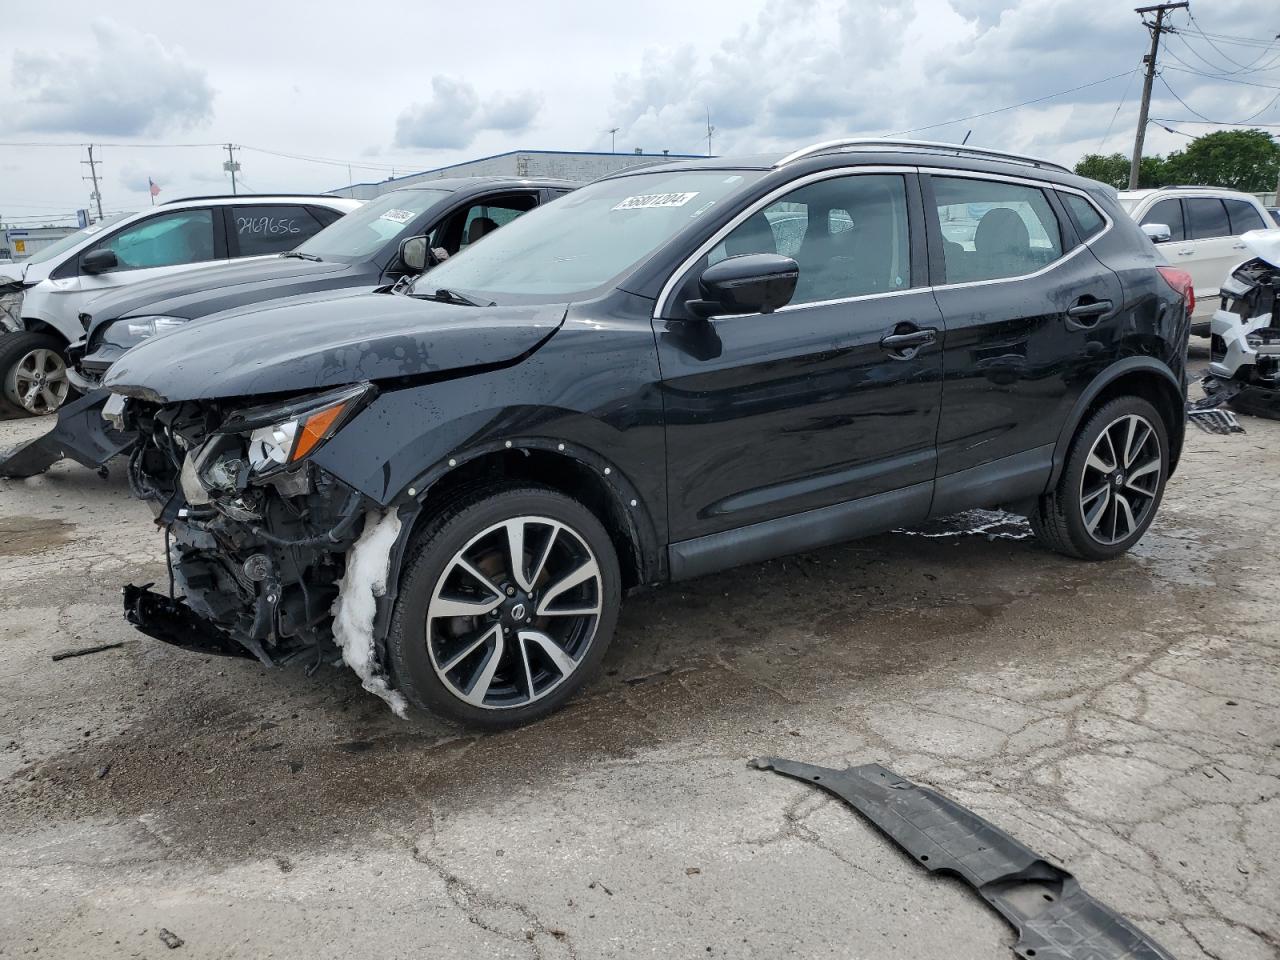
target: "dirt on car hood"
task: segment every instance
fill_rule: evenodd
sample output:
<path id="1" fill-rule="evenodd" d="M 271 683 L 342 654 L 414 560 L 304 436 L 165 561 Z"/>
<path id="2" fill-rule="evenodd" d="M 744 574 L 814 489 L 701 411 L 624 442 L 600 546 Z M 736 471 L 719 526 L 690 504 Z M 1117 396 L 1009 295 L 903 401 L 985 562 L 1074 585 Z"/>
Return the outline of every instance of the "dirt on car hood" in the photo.
<path id="1" fill-rule="evenodd" d="M 544 342 L 562 323 L 568 305 L 471 307 L 384 293 L 370 293 L 318 301 L 311 299 L 238 311 L 146 340 L 118 359 L 103 383 L 113 393 L 162 403 L 287 394 L 362 381 L 378 382 L 446 375 L 515 361 Z"/>

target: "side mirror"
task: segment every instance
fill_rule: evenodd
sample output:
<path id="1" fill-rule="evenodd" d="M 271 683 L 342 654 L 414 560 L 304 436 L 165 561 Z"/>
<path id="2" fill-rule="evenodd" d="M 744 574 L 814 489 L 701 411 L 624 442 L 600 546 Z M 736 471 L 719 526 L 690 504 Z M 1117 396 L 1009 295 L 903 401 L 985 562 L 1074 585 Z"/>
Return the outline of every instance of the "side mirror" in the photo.
<path id="1" fill-rule="evenodd" d="M 1141 226 L 1142 231 L 1150 238 L 1153 243 L 1159 243 L 1168 242 L 1171 238 L 1171 229 L 1167 224 L 1157 223 L 1146 223 Z"/>
<path id="2" fill-rule="evenodd" d="M 84 273 L 95 275 L 114 269 L 119 266 L 118 258 L 112 250 L 103 248 L 91 252 L 84 256 L 81 262 L 81 268 Z"/>
<path id="3" fill-rule="evenodd" d="M 426 236 L 417 236 L 408 238 L 401 242 L 399 249 L 399 258 L 408 273 L 423 273 L 432 263 Z"/>
<path id="4" fill-rule="evenodd" d="M 791 301 L 799 275 L 798 264 L 792 259 L 781 255 L 760 253 L 730 257 L 708 267 L 701 275 L 699 282 L 702 299 L 686 301 L 686 306 L 695 316 L 706 317 L 718 314 L 770 313 Z"/>

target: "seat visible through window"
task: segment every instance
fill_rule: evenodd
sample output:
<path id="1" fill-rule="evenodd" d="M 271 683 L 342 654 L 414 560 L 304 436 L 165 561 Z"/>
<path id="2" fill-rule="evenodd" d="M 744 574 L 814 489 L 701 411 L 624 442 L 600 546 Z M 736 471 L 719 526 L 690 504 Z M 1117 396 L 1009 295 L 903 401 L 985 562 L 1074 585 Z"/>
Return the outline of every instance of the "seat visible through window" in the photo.
<path id="1" fill-rule="evenodd" d="M 902 176 L 865 174 L 834 178 L 802 187 L 751 216 L 726 237 L 708 257 L 709 264 L 733 256 L 768 252 L 793 257 L 800 270 L 792 305 L 902 290 L 910 285 L 909 248 L 905 186 Z"/>
<path id="2" fill-rule="evenodd" d="M 1062 242 L 1059 222 L 1044 192 L 1038 188 L 1004 181 L 953 177 L 932 177 L 939 224 L 942 233 L 946 283 L 952 283 L 1017 277 L 1036 272 L 1062 255 Z"/>

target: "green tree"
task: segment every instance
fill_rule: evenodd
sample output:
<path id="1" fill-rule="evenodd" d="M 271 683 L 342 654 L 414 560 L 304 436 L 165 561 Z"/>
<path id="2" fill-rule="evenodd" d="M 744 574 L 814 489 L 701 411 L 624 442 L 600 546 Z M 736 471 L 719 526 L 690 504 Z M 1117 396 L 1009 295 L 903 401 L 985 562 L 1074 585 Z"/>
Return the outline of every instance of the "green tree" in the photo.
<path id="1" fill-rule="evenodd" d="M 1183 150 L 1175 151 L 1163 162 L 1170 182 L 1224 187 L 1249 192 L 1274 191 L 1280 171 L 1280 145 L 1265 131 L 1258 129 L 1217 131 L 1196 138 Z"/>
<path id="2" fill-rule="evenodd" d="M 1074 170 L 1076 174 L 1108 184 L 1118 189 L 1124 189 L 1128 182 L 1130 162 L 1121 153 L 1115 153 L 1110 155 L 1088 154 L 1075 164 Z"/>
<path id="3" fill-rule="evenodd" d="M 1083 157 L 1075 166 L 1075 173 L 1108 184 L 1118 189 L 1127 189 L 1129 180 L 1130 159 L 1119 153 L 1109 155 L 1089 154 Z M 1164 159 L 1158 156 L 1149 156 L 1142 159 L 1139 170 L 1139 188 L 1149 188 L 1162 186 L 1170 182 Z"/>

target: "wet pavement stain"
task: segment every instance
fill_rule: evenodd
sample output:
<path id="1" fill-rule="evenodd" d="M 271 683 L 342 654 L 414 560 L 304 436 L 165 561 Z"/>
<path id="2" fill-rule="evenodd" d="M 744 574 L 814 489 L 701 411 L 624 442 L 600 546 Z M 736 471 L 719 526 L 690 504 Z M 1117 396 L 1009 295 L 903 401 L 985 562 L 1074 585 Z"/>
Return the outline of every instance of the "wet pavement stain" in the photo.
<path id="1" fill-rule="evenodd" d="M 30 555 L 54 548 L 71 541 L 76 528 L 76 524 L 56 518 L 16 517 L 0 517 L 0 556 Z"/>

